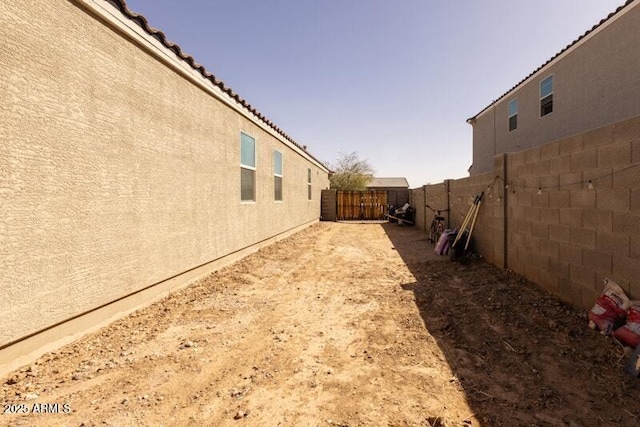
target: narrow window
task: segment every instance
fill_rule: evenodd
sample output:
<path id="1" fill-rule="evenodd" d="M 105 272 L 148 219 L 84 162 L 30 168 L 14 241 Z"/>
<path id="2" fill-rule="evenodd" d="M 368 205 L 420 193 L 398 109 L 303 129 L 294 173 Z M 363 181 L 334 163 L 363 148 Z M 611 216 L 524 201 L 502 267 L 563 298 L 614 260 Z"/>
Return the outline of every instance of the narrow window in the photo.
<path id="1" fill-rule="evenodd" d="M 274 149 L 274 200 L 279 201 L 283 201 L 283 160 L 282 153 Z"/>
<path id="2" fill-rule="evenodd" d="M 551 113 L 553 110 L 553 74 L 541 81 L 540 86 L 540 115 L 541 117 Z"/>
<path id="3" fill-rule="evenodd" d="M 514 131 L 517 127 L 518 104 L 518 102 L 517 98 L 512 100 L 508 103 L 508 121 L 509 131 Z"/>
<path id="4" fill-rule="evenodd" d="M 254 138 L 242 132 L 241 133 L 241 201 L 256 201 L 256 195 L 255 188 L 256 186 L 256 142 Z"/>
<path id="5" fill-rule="evenodd" d="M 311 170 L 309 167 L 308 172 L 307 182 L 308 192 L 308 200 L 312 200 L 312 193 L 311 174 Z"/>

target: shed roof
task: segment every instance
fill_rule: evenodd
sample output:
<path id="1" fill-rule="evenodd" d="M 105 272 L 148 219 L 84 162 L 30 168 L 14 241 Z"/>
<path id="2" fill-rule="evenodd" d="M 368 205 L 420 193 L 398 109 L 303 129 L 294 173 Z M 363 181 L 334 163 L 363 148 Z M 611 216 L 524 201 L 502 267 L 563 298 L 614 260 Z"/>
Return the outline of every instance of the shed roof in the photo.
<path id="1" fill-rule="evenodd" d="M 299 144 L 244 99 L 242 98 L 222 81 L 218 79 L 211 73 L 206 70 L 204 66 L 196 62 L 192 56 L 183 52 L 180 46 L 168 40 L 163 32 L 150 26 L 146 18 L 142 15 L 132 11 L 128 7 L 125 0 L 103 0 L 115 7 L 128 19 L 134 22 L 148 34 L 157 40 L 168 49 L 174 52 L 176 56 L 185 62 L 192 68 L 220 89 L 242 107 L 254 115 L 257 119 L 261 121 L 285 139 L 303 151 L 312 159 L 327 169 L 326 165 L 307 151 L 307 147 Z"/>
<path id="2" fill-rule="evenodd" d="M 409 188 L 409 185 L 407 179 L 403 177 L 374 177 L 366 187 L 369 188 L 375 188 L 379 187 L 390 188 Z"/>
<path id="3" fill-rule="evenodd" d="M 537 73 L 572 47 L 583 40 L 608 21 L 632 3 L 633 3 L 639 0 L 627 0 L 623 5 L 619 7 L 598 23 L 560 51 L 536 69 L 510 89 L 479 112 L 474 116 L 467 119 L 468 123 L 474 120 L 485 111 L 498 102 L 514 90 L 523 84 Z"/>

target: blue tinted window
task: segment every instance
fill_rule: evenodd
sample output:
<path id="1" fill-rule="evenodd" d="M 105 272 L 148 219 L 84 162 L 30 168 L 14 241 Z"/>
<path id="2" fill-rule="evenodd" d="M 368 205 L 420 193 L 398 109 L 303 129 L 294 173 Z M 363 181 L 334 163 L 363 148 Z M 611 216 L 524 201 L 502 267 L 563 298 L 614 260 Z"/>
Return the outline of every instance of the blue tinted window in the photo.
<path id="1" fill-rule="evenodd" d="M 282 153 L 276 150 L 274 150 L 274 174 L 277 175 L 283 175 L 283 166 Z"/>
<path id="2" fill-rule="evenodd" d="M 546 78 L 540 83 L 540 97 L 543 98 L 553 93 L 553 76 L 550 76 Z"/>
<path id="3" fill-rule="evenodd" d="M 508 112 L 509 117 L 510 117 L 518 113 L 518 103 L 517 99 L 514 99 L 510 101 L 508 105 L 508 109 L 509 113 Z"/>
<path id="4" fill-rule="evenodd" d="M 255 139 L 245 133 L 241 133 L 241 165 L 254 168 L 256 167 L 255 154 Z"/>

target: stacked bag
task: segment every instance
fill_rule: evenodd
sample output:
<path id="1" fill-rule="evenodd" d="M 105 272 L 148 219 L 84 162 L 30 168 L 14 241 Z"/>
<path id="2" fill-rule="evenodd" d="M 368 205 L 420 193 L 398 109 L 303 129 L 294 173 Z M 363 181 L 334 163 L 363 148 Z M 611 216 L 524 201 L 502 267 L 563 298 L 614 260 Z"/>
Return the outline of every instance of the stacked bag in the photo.
<path id="1" fill-rule="evenodd" d="M 640 346 L 640 301 L 631 301 L 628 311 L 626 323 L 625 325 L 615 330 L 614 337 L 619 341 L 628 346 L 635 348 Z"/>
<path id="2" fill-rule="evenodd" d="M 589 320 L 589 327 L 593 329 L 599 329 L 603 335 L 612 335 L 624 345 L 634 348 L 640 346 L 640 300 L 636 301 L 631 301 L 620 286 L 612 280 L 606 278 L 604 281 L 604 290 L 598 298 L 588 314 Z"/>

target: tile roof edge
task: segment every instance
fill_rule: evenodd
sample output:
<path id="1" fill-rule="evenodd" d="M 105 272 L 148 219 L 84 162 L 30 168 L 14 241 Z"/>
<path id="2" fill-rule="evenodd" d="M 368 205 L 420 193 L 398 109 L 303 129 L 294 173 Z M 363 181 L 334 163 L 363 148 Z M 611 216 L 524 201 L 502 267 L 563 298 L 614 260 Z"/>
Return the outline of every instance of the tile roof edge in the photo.
<path id="1" fill-rule="evenodd" d="M 541 70 L 572 47 L 594 32 L 598 28 L 608 21 L 636 0 L 628 0 L 605 17 L 576 39 L 554 55 L 507 91 L 484 108 L 472 117 L 468 118 L 465 122 L 469 123 L 474 120 L 480 115 L 486 111 L 528 80 L 530 78 Z"/>
<path id="2" fill-rule="evenodd" d="M 301 145 L 283 131 L 261 113 L 242 98 L 230 88 L 225 86 L 224 82 L 216 78 L 215 75 L 207 71 L 204 66 L 196 62 L 192 56 L 183 52 L 180 46 L 168 40 L 162 31 L 150 26 L 147 19 L 142 15 L 130 10 L 127 5 L 125 0 L 103 0 L 116 8 L 128 19 L 132 21 L 144 30 L 148 34 L 157 40 L 164 46 L 175 53 L 176 55 L 213 84 L 260 120 L 266 125 L 286 140 L 291 143 L 316 162 L 330 172 L 328 166 L 308 152 L 305 146 Z"/>

